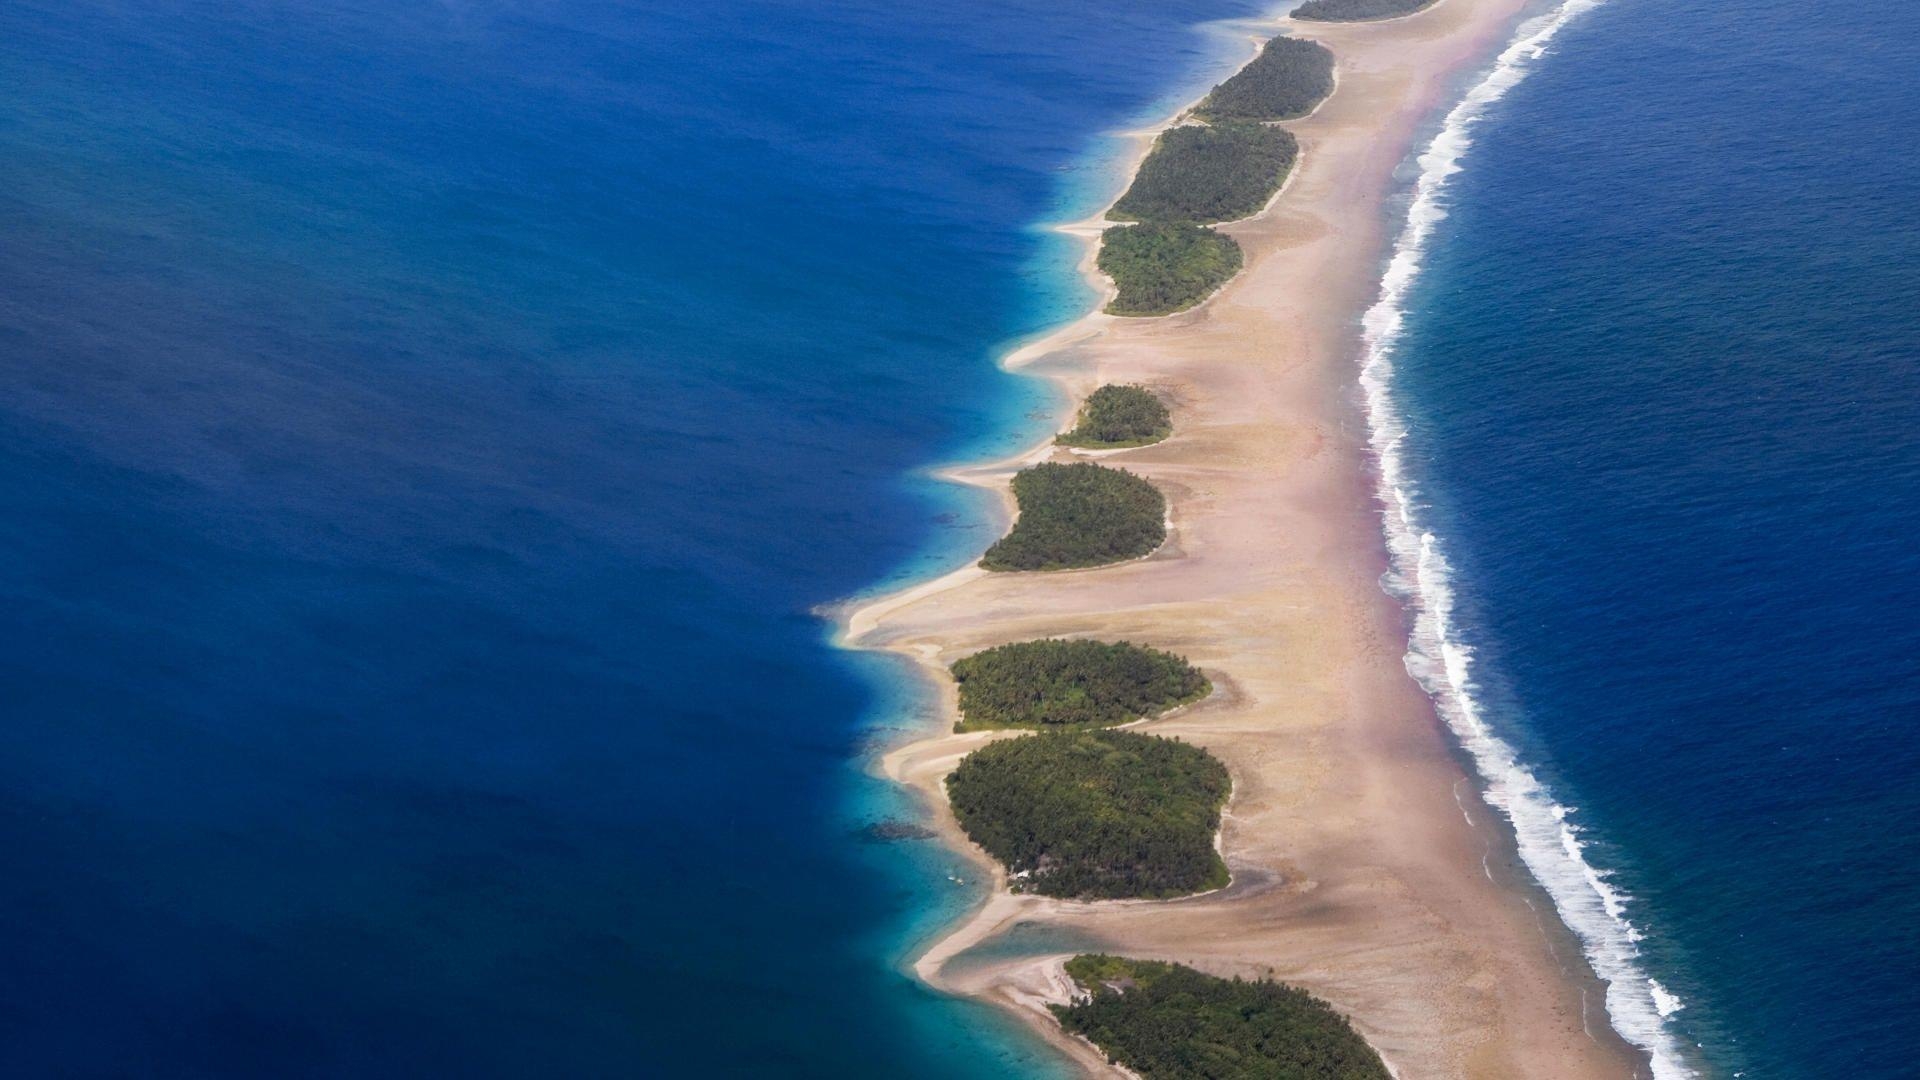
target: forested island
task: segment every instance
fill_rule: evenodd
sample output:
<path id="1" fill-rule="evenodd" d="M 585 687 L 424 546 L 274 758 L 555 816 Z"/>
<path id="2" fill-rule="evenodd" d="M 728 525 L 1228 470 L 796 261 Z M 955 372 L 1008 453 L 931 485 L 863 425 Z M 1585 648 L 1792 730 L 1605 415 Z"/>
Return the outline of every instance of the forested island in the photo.
<path id="1" fill-rule="evenodd" d="M 1073 429 L 1057 437 L 1056 442 L 1062 445 L 1087 449 L 1114 449 L 1138 447 L 1161 441 L 1172 433 L 1171 417 L 1165 403 L 1143 386 L 1110 384 L 1099 387 L 1083 403 Z"/>
<path id="2" fill-rule="evenodd" d="M 1228 881 L 1227 869 L 1213 844 L 1230 783 L 1225 767 L 1204 750 L 1175 740 L 1117 730 L 1039 733 L 992 743 L 967 756 L 946 782 L 957 820 L 970 838 L 1009 869 L 1013 890 L 1074 899 L 1167 898 L 1223 887 Z"/>
<path id="3" fill-rule="evenodd" d="M 1302 990 L 1269 980 L 1221 979 L 1181 965 L 1100 955 L 1081 955 L 1067 962 L 1066 971 L 1085 995 L 1071 1004 L 1050 1007 L 1066 1031 L 1089 1040 L 1113 1061 L 1147 1080 L 1390 1080 L 1391 1075 L 1375 1051 L 1332 1006 Z"/>
<path id="4" fill-rule="evenodd" d="M 1067 464 L 1046 462 L 1018 472 L 1011 484 L 1020 511 L 1011 532 L 988 549 L 978 565 L 994 571 L 1023 571 L 1085 568 L 1149 555 L 1165 541 L 1166 500 L 1152 484 L 1130 472 L 1085 462 Z"/>
<path id="5" fill-rule="evenodd" d="M 959 660 L 950 668 L 958 686 L 961 716 L 956 731 L 1004 728 L 1051 729 L 1110 726 L 1154 716 L 1205 697 L 1212 690 L 1209 680 L 1181 656 L 1124 642 L 1046 639 L 1001 645 Z"/>
<path id="6" fill-rule="evenodd" d="M 1215 123 L 1232 120 L 1277 121 L 1299 118 L 1312 111 L 1332 91 L 1334 58 L 1326 48 L 1312 41 L 1278 36 L 1267 43 L 1257 57 L 1229 79 L 1215 87 L 1192 113 L 1198 118 Z"/>
<path id="7" fill-rule="evenodd" d="M 1106 309 L 1111 314 L 1129 316 L 1156 316 L 1174 313 L 1195 306 L 1240 271 L 1244 256 L 1236 240 L 1210 229 L 1186 222 L 1156 222 L 1110 228 L 1104 232 L 1097 267 L 1114 280 L 1119 293 Z"/>
<path id="8" fill-rule="evenodd" d="M 1293 17 L 1305 21 L 1366 21 L 1390 18 L 1410 14 L 1430 6 L 1437 0 L 1309 0 L 1292 13 Z"/>
<path id="9" fill-rule="evenodd" d="M 1108 212 L 1112 220 L 1141 222 L 1105 231 L 1096 265 L 1114 281 L 1119 293 L 1105 310 L 1114 315 L 1149 317 L 1176 313 L 1197 305 L 1240 271 L 1244 256 L 1236 240 L 1204 225 L 1242 219 L 1260 211 L 1283 183 L 1298 154 L 1295 136 L 1270 124 L 1305 115 L 1332 91 L 1334 57 L 1318 43 L 1285 37 L 1269 40 L 1255 59 L 1212 91 L 1190 114 L 1198 123 L 1180 124 L 1162 133 L 1137 172 L 1132 184 Z"/>
<path id="10" fill-rule="evenodd" d="M 1136 173 L 1133 183 L 1107 214 L 1116 221 L 1179 221 L 1204 224 L 1242 219 L 1260 211 L 1282 184 L 1297 155 L 1297 143 L 1290 131 L 1256 122 L 1231 121 L 1208 125 L 1178 125 L 1162 133 Z"/>

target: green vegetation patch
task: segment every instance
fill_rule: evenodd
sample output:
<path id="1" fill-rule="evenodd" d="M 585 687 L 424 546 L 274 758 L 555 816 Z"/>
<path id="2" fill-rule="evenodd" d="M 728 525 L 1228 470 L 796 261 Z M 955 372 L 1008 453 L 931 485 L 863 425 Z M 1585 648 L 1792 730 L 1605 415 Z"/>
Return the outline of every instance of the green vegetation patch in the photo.
<path id="1" fill-rule="evenodd" d="M 1294 38 L 1278 37 L 1269 41 L 1255 59 L 1212 91 L 1194 111 L 1194 115 L 1211 122 L 1231 120 L 1277 121 L 1301 117 L 1312 111 L 1333 89 L 1333 55 L 1318 43 Z"/>
<path id="2" fill-rule="evenodd" d="M 971 838 L 1010 870 L 1013 889 L 1057 897 L 1091 899 L 1173 897 L 1225 886 L 1229 875 L 1213 844 L 1230 784 L 1224 765 L 1203 750 L 1179 741 L 1122 731 L 1042 733 L 993 743 L 966 757 L 947 782 L 957 819 Z"/>
<path id="3" fill-rule="evenodd" d="M 1181 965 L 1085 954 L 1067 962 L 1067 972 L 1088 995 L 1072 1005 L 1051 1007 L 1065 1030 L 1090 1040 L 1114 1062 L 1149 1080 L 1387 1080 L 1391 1076 L 1375 1051 L 1331 1005 L 1299 989 L 1269 980 L 1220 979 Z"/>
<path id="4" fill-rule="evenodd" d="M 1011 482 L 1020 512 L 1011 533 L 990 547 L 979 563 L 985 569 L 1000 571 L 1056 570 L 1096 566 L 1146 556 L 1165 540 L 1165 499 L 1153 485 L 1129 472 L 1089 463 L 1046 463 L 1020 471 Z"/>
<path id="5" fill-rule="evenodd" d="M 1149 223 L 1110 228 L 1105 232 L 1097 266 L 1114 280 L 1119 294 L 1105 309 L 1111 314 L 1127 316 L 1157 316 L 1192 308 L 1240 271 L 1244 255 L 1233 238 L 1189 223 Z"/>
<path id="6" fill-rule="evenodd" d="M 951 669 L 958 684 L 962 718 L 957 731 L 1015 727 L 1052 728 L 1117 725 L 1152 716 L 1205 697 L 1212 690 L 1209 680 L 1181 656 L 1124 642 L 1046 639 L 997 646 L 958 661 Z"/>
<path id="7" fill-rule="evenodd" d="M 1281 186 L 1297 155 L 1297 141 L 1287 130 L 1258 123 L 1235 121 L 1206 126 L 1184 125 L 1163 132 L 1140 167 L 1131 186 L 1108 213 L 1113 220 L 1219 222 L 1245 218 L 1261 210 Z"/>
<path id="8" fill-rule="evenodd" d="M 1096 389 L 1082 405 L 1075 428 L 1059 436 L 1056 441 L 1062 445 L 1094 449 L 1108 449 L 1144 446 L 1165 439 L 1172 431 L 1171 417 L 1165 404 L 1150 391 L 1139 385 L 1109 385 Z"/>
<path id="9" fill-rule="evenodd" d="M 1306 21 L 1326 21 L 1330 22 L 1363 21 L 1391 18 L 1409 14 L 1430 6 L 1437 0 L 1309 0 L 1292 13 L 1294 18 Z"/>

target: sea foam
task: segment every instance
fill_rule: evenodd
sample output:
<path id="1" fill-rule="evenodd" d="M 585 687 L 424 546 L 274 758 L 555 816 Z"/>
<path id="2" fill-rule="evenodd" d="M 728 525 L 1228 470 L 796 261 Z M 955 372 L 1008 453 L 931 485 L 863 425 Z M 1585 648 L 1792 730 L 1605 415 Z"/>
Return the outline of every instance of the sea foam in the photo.
<path id="1" fill-rule="evenodd" d="M 1383 278 L 1381 296 L 1363 317 L 1365 352 L 1361 377 L 1369 418 L 1371 442 L 1379 464 L 1385 530 L 1394 565 L 1385 585 L 1408 603 L 1416 616 L 1406 663 L 1473 760 L 1485 786 L 1485 799 L 1512 822 L 1521 858 L 1552 899 L 1563 921 L 1575 932 L 1594 971 L 1607 984 L 1606 1005 L 1614 1029 L 1649 1055 L 1656 1080 L 1692 1076 L 1664 1019 L 1684 1007 L 1681 1001 L 1653 980 L 1640 964 L 1639 933 L 1627 917 L 1630 898 L 1608 884 L 1606 872 L 1589 863 L 1572 808 L 1561 805 L 1486 721 L 1474 691 L 1472 650 L 1458 640 L 1449 567 L 1441 538 L 1418 526 L 1418 489 L 1405 473 L 1401 448 L 1407 430 L 1393 394 L 1393 357 L 1403 338 L 1404 298 L 1419 276 L 1428 244 L 1445 211 L 1447 187 L 1472 143 L 1472 131 L 1491 105 L 1524 79 L 1558 31 L 1603 0 L 1572 0 L 1526 22 L 1493 66 L 1448 115 L 1417 163 L 1419 170 L 1407 219 Z"/>

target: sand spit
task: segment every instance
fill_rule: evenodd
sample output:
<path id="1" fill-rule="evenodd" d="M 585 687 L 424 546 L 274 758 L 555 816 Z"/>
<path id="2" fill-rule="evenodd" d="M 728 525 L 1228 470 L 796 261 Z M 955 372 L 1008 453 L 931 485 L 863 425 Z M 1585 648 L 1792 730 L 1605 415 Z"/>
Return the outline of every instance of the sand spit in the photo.
<path id="1" fill-rule="evenodd" d="M 1284 192 L 1257 217 L 1221 227 L 1244 246 L 1247 268 L 1215 297 L 1187 313 L 1141 320 L 1096 315 L 1013 354 L 1012 365 L 1040 360 L 1076 399 L 1103 382 L 1139 382 L 1165 389 L 1175 403 L 1175 436 L 1160 444 L 1102 455 L 1158 484 L 1172 506 L 1170 541 L 1151 557 L 1114 567 L 1049 574 L 990 574 L 969 568 L 846 613 L 845 642 L 910 656 L 942 687 L 940 731 L 886 755 L 885 773 L 928 797 L 942 838 L 974 856 L 996 885 L 987 903 L 914 962 L 929 984 L 1013 1008 L 1095 1075 L 1120 1075 L 1086 1044 L 1064 1037 L 1043 1007 L 1067 991 L 1058 955 L 964 962 L 966 951 L 1020 923 L 1069 928 L 1129 955 L 1182 962 L 1222 975 L 1275 975 L 1327 998 L 1348 1014 L 1401 1077 L 1622 1077 L 1648 1074 L 1644 1061 L 1611 1031 L 1597 982 L 1545 897 L 1516 867 L 1511 836 L 1479 798 L 1430 702 L 1405 672 L 1407 616 L 1378 586 L 1387 562 L 1357 385 L 1358 316 L 1374 297 L 1392 228 L 1383 204 L 1418 132 L 1449 104 L 1458 78 L 1500 51 L 1528 6 L 1525 0 L 1445 0 L 1414 16 L 1373 24 L 1276 23 L 1276 30 L 1322 41 L 1337 55 L 1337 89 L 1313 115 L 1291 123 L 1302 153 Z M 1217 685 L 1211 698 L 1140 728 L 1203 745 L 1227 764 L 1235 783 L 1221 838 L 1234 883 L 1219 892 L 1178 901 L 1078 903 L 1008 893 L 998 870 L 963 838 L 945 804 L 942 780 L 966 752 L 1007 733 L 948 734 L 956 709 L 945 666 L 983 647 L 1045 635 L 1127 639 L 1184 654 Z M 954 478 L 1002 489 L 1017 464 L 1072 454 L 1043 446 L 1017 460 L 965 470 Z"/>

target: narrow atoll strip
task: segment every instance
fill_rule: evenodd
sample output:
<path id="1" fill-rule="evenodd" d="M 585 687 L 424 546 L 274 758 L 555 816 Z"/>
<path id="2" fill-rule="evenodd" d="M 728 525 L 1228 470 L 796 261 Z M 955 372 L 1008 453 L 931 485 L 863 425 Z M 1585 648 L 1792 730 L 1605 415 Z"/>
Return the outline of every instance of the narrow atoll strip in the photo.
<path id="1" fill-rule="evenodd" d="M 1432 81 L 1363 80 L 1342 88 L 1353 108 L 1317 111 L 1335 83 L 1333 54 L 1312 41 L 1266 41 L 1251 67 L 1169 122 L 1110 217 L 1139 220 L 1104 232 L 1092 261 L 1119 288 L 1107 310 L 1006 358 L 1009 367 L 1083 347 L 1051 373 L 1076 394 L 1108 376 L 1055 446 L 1031 448 L 1011 482 L 1017 522 L 979 564 L 850 615 L 849 637 L 910 657 L 931 675 L 954 677 L 955 730 L 889 751 L 883 768 L 934 799 L 941 829 L 991 868 L 998 889 L 974 914 L 913 961 L 929 985 L 1015 1006 L 1090 1072 L 1157 1078 L 1232 1075 L 1390 1076 L 1356 1028 L 1305 991 L 1145 961 L 988 953 L 953 961 L 1018 926 L 1088 930 L 1131 948 L 1226 973 L 1281 973 L 1355 1009 L 1399 1067 L 1444 1076 L 1470 1056 L 1505 1075 L 1624 1076 L 1622 1051 L 1589 1023 L 1588 987 L 1559 955 L 1537 956 L 1538 915 L 1477 874 L 1448 878 L 1488 843 L 1475 821 L 1455 822 L 1454 760 L 1437 745 L 1382 763 L 1372 741 L 1409 738 L 1395 714 L 1416 690 L 1369 645 L 1395 629 L 1366 609 L 1377 585 L 1334 557 L 1273 552 L 1249 527 L 1309 518 L 1271 485 L 1319 483 L 1345 467 L 1294 447 L 1301 415 L 1330 430 L 1325 389 L 1341 347 L 1323 317 L 1370 268 L 1350 242 L 1292 237 L 1292 218 L 1324 216 L 1333 237 L 1361 236 L 1378 200 L 1324 197 L 1328 178 L 1376 175 L 1379 139 L 1412 142 L 1411 114 L 1442 98 Z M 1390 73 L 1452 71 L 1519 18 L 1519 0 L 1468 0 L 1463 21 L 1416 23 L 1353 34 L 1355 69 Z M 1176 395 L 1196 437 L 1139 457 L 1154 478 L 1178 478 L 1187 543 L 1150 561 L 1172 527 L 1161 490 L 1141 476 L 1067 461 L 1074 451 L 1122 452 L 1172 435 L 1172 417 L 1148 385 Z M 1270 260 L 1240 302 L 1156 325 L 1143 319 L 1201 305 L 1255 256 Z M 1239 682 L 1189 711 L 1212 687 L 1184 658 L 1127 644 L 1126 637 L 1179 643 Z M 1366 706 L 1334 720 L 1311 680 L 1350 672 Z M 1305 174 L 1281 228 L 1256 223 L 1297 171 Z M 1351 774 L 1336 800 L 1299 801 L 1298 792 Z M 1007 481 L 1005 465 L 954 472 L 983 487 Z M 989 571 L 1083 568 L 1102 573 L 1010 576 Z M 1445 1014 L 1422 1010 L 1433 986 L 1449 988 Z M 1279 132 L 1293 151 L 1285 172 L 1273 168 Z M 1357 729 L 1364 742 L 1321 738 L 1337 724 Z M 1309 116 L 1299 127 L 1306 151 L 1274 124 Z M 1131 686 L 1128 663 L 1158 656 Z M 1372 781 L 1393 767 L 1392 799 Z"/>

